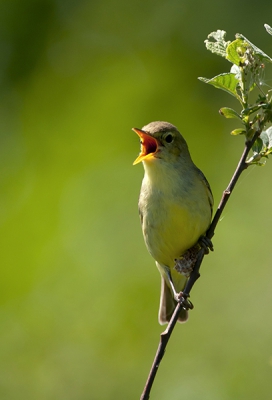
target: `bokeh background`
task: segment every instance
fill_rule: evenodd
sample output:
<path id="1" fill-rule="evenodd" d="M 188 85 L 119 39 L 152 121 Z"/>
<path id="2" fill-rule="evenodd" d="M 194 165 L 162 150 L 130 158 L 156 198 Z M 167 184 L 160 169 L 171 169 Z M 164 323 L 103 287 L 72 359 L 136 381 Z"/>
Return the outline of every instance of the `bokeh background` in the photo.
<path id="1" fill-rule="evenodd" d="M 160 287 L 159 273 L 144 246 L 137 211 L 137 201 L 143 170 L 141 165 L 131 166 L 139 151 L 139 142 L 131 127 L 140 127 L 154 120 L 167 120 L 178 126 L 188 141 L 193 158 L 209 179 L 217 205 L 233 172 L 243 147 L 243 138 L 230 136 L 229 132 L 239 125 L 218 115 L 218 109 L 223 106 L 240 107 L 230 96 L 198 81 L 197 76 L 210 77 L 229 70 L 230 64 L 207 51 L 203 42 L 212 30 L 225 29 L 231 41 L 237 31 L 242 33 L 268 54 L 272 55 L 272 39 L 263 28 L 264 23 L 272 24 L 272 3 L 230 0 L 227 5 L 217 1 L 147 0 L 143 1 L 1 0 L 0 5 L 0 147 L 1 181 L 0 233 L 1 237 L 0 320 L 0 400 L 84 400 L 139 399 L 163 329 L 157 322 Z M 151 398 L 158 400 L 197 400 L 270 399 L 272 390 L 272 361 L 271 190 L 272 160 L 263 168 L 252 168 L 244 173 L 225 211 L 214 238 L 215 252 L 204 259 L 201 277 L 191 294 L 195 308 L 188 323 L 176 327 L 156 379 Z M 267 84 L 272 85 L 267 67 Z"/>

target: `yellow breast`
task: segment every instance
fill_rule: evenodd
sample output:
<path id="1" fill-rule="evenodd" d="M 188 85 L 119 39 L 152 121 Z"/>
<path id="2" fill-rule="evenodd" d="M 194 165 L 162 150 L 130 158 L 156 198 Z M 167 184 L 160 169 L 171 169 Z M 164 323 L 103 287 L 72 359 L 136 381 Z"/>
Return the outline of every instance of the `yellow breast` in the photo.
<path id="1" fill-rule="evenodd" d="M 174 266 L 174 259 L 179 257 L 196 243 L 201 235 L 205 233 L 210 223 L 211 217 L 211 209 L 206 189 L 197 174 L 186 178 L 180 176 L 173 173 L 166 176 L 156 174 L 156 176 L 148 171 L 144 178 L 139 202 L 139 206 L 142 217 L 142 225 L 143 233 L 146 245 L 153 258 L 161 264 L 165 265 L 171 268 Z"/>

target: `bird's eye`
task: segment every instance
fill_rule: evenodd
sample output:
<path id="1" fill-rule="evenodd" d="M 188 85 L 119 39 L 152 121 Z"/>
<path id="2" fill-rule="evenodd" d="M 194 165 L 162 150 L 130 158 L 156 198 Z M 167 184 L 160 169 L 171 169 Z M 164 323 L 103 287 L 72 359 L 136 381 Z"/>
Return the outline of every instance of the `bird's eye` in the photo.
<path id="1" fill-rule="evenodd" d="M 173 140 L 173 135 L 169 133 L 170 134 L 167 134 L 166 138 L 165 136 L 165 140 L 167 143 L 171 143 Z"/>

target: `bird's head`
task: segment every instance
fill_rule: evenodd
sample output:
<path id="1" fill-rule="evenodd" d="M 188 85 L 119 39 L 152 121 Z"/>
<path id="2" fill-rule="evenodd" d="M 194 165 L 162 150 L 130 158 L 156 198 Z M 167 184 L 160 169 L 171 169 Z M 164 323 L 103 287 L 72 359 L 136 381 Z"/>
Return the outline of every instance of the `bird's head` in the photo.
<path id="1" fill-rule="evenodd" d="M 182 155 L 186 157 L 189 155 L 188 147 L 186 142 L 175 126 L 167 122 L 157 121 L 156 122 L 152 122 L 141 129 L 133 128 L 133 131 L 137 133 L 140 138 L 141 142 L 141 152 L 134 162 L 133 165 L 143 161 L 147 162 L 152 161 L 155 159 L 162 159 L 166 161 L 176 159 Z"/>

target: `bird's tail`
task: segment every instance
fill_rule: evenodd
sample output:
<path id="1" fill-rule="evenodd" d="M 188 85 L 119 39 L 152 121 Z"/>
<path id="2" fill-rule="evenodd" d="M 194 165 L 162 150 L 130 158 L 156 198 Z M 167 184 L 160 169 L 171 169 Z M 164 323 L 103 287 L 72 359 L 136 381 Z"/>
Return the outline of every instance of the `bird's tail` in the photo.
<path id="1" fill-rule="evenodd" d="M 169 322 L 176 307 L 177 303 L 173 297 L 173 295 L 172 291 L 167 284 L 165 279 L 162 275 L 161 286 L 161 295 L 160 299 L 159 318 L 159 322 L 161 325 L 165 324 Z M 178 317 L 178 322 L 183 323 L 187 321 L 188 317 L 188 311 L 187 311 L 183 309 L 180 312 L 179 319 Z M 183 286 L 185 285 L 186 281 L 185 279 L 185 282 Z"/>

